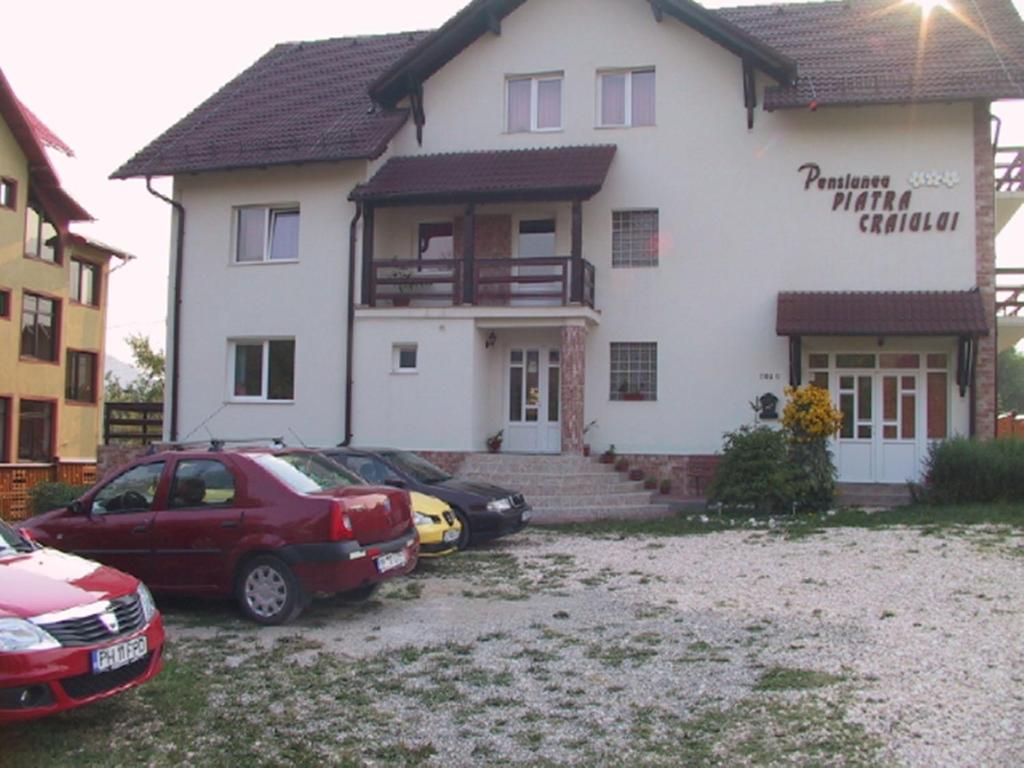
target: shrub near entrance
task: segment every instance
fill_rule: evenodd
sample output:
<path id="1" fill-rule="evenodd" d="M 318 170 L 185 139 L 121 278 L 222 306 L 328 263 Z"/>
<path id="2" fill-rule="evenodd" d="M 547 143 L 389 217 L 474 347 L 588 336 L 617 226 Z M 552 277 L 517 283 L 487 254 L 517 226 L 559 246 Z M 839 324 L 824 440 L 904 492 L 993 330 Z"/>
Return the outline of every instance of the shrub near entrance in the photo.
<path id="1" fill-rule="evenodd" d="M 790 447 L 789 458 L 793 466 L 796 500 L 800 506 L 818 510 L 827 508 L 834 502 L 836 471 L 827 443 L 828 438 L 835 434 L 841 424 L 842 412 L 832 406 L 828 391 L 813 385 L 801 387 L 789 387 L 784 391 L 789 399 L 783 411 L 782 424 L 789 434 Z"/>
<path id="2" fill-rule="evenodd" d="M 928 501 L 941 504 L 1003 501 L 1012 502 L 1024 501 L 1024 439 L 1007 439 L 980 441 L 959 437 L 932 444 L 926 462 L 926 495 Z"/>

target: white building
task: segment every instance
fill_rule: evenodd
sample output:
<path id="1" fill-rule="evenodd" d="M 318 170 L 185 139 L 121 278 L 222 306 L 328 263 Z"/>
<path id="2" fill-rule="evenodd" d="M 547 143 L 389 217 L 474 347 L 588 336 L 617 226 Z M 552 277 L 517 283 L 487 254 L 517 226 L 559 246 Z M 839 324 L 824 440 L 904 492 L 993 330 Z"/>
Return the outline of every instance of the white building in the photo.
<path id="1" fill-rule="evenodd" d="M 295 434 L 308 444 L 386 444 L 453 454 L 483 450 L 488 436 L 503 430 L 504 450 L 546 453 L 615 449 L 662 463 L 691 486 L 727 431 L 752 420 L 751 400 L 809 380 L 828 387 L 848 418 L 835 444 L 841 480 L 896 483 L 917 475 L 929 441 L 955 434 L 993 435 L 995 408 L 995 198 L 990 102 L 1024 96 L 1024 26 L 1008 0 L 958 1 L 925 15 L 919 6 L 869 0 L 709 11 L 683 0 L 475 0 L 437 31 L 279 45 L 117 171 L 116 177 L 173 175 L 177 207 L 172 288 L 167 439 Z"/>

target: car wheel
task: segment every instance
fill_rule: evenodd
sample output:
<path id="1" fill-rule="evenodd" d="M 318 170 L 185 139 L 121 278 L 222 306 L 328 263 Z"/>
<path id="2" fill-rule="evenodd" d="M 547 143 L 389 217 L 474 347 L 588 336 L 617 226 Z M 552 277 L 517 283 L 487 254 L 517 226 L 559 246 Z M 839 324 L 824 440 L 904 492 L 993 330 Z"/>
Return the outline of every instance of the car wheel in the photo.
<path id="1" fill-rule="evenodd" d="M 377 592 L 380 587 L 380 582 L 376 582 L 355 589 L 342 592 L 337 594 L 337 599 L 345 603 L 361 603 L 367 601 Z"/>
<path id="2" fill-rule="evenodd" d="M 238 586 L 238 598 L 243 613 L 249 618 L 261 624 L 270 625 L 282 624 L 295 619 L 301 612 L 306 602 L 297 579 L 285 563 L 273 556 L 258 556 L 245 563 L 239 575 Z"/>
<path id="3" fill-rule="evenodd" d="M 460 536 L 456 542 L 456 545 L 459 551 L 466 549 L 470 542 L 471 532 L 469 518 L 461 508 L 453 507 L 453 511 L 461 526 Z"/>

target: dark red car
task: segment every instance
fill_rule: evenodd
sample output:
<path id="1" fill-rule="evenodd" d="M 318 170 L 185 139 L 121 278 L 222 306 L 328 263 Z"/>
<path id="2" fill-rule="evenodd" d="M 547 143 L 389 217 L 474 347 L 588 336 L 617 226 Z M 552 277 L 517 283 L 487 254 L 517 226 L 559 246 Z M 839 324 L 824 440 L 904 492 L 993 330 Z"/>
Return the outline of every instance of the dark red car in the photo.
<path id="1" fill-rule="evenodd" d="M 136 578 L 91 561 L 46 548 L 36 547 L 0 520 L 0 725 L 37 718 L 97 701 L 145 682 L 160 672 L 164 632 L 161 618 L 147 589 Z"/>
<path id="2" fill-rule="evenodd" d="M 32 518 L 22 526 L 39 542 L 104 562 L 139 577 L 156 592 L 209 596 L 235 596 L 245 614 L 259 623 L 277 624 L 296 618 L 314 593 L 347 593 L 355 597 L 370 593 L 379 581 L 411 571 L 416 565 L 419 544 L 407 493 L 398 489 L 358 485 L 331 462 L 312 452 L 257 450 L 168 451 L 140 459 L 98 485 L 68 507 Z"/>

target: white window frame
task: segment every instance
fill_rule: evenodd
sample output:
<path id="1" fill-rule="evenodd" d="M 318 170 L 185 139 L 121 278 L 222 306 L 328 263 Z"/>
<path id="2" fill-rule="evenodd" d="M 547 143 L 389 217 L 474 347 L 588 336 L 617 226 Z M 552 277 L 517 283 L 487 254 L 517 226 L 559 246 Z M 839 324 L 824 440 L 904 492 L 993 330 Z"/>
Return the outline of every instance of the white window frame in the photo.
<path id="1" fill-rule="evenodd" d="M 635 208 L 613 209 L 612 214 L 612 248 L 611 252 L 613 269 L 638 269 L 657 268 L 660 264 L 660 209 L 655 207 Z M 615 237 L 615 221 L 616 215 L 642 214 L 649 214 L 654 213 L 655 221 L 655 229 L 654 233 L 655 241 L 653 259 L 649 262 L 641 262 L 630 258 L 627 262 L 621 260 L 616 264 Z"/>
<path id="2" fill-rule="evenodd" d="M 228 386 L 227 401 L 239 403 L 258 403 L 281 404 L 294 403 L 297 345 L 293 347 L 292 371 L 293 381 L 293 394 L 291 399 L 269 399 L 269 346 L 272 341 L 292 341 L 294 346 L 295 337 L 279 337 L 265 338 L 237 338 L 229 339 L 227 361 L 227 380 Z M 238 346 L 255 346 L 262 345 L 261 368 L 261 395 L 235 395 L 236 358 Z"/>
<path id="3" fill-rule="evenodd" d="M 565 80 L 563 72 L 550 72 L 550 73 L 531 75 L 507 75 L 505 81 L 503 132 L 508 134 L 527 133 L 542 133 L 559 132 L 565 129 Z M 526 131 L 514 131 L 509 128 L 509 86 L 511 82 L 530 80 L 530 128 Z M 560 81 L 559 125 L 555 127 L 540 128 L 537 123 L 538 117 L 538 83 L 547 81 Z"/>
<path id="4" fill-rule="evenodd" d="M 418 373 L 419 369 L 418 365 L 419 361 L 418 344 L 414 342 L 401 342 L 392 344 L 392 373 L 404 375 Z M 403 367 L 401 364 L 401 355 L 403 351 L 408 351 L 413 350 L 416 357 L 416 364 L 411 367 Z"/>
<path id="5" fill-rule="evenodd" d="M 634 127 L 632 120 L 632 81 L 634 73 L 643 73 L 650 72 L 655 73 L 655 105 L 657 101 L 657 77 L 655 67 L 649 65 L 645 67 L 638 67 L 598 70 L 596 84 L 596 107 L 595 124 L 597 128 L 613 128 L 654 127 L 657 123 L 657 112 L 655 108 L 655 119 L 653 123 Z M 625 75 L 624 111 L 625 123 L 606 123 L 602 122 L 603 108 L 603 95 L 602 80 L 605 75 Z"/>
<path id="6" fill-rule="evenodd" d="M 231 264 L 238 266 L 247 266 L 259 264 L 291 264 L 299 262 L 299 257 L 284 259 L 272 259 L 270 253 L 272 241 L 274 220 L 277 215 L 293 213 L 299 215 L 299 243 L 297 243 L 296 251 L 297 255 L 301 244 L 301 211 L 298 203 L 282 203 L 271 205 L 244 205 L 235 207 L 232 219 L 232 236 Z M 264 215 L 263 220 L 263 235 L 262 258 L 256 260 L 244 261 L 239 258 L 241 213 L 244 210 L 262 210 Z"/>

